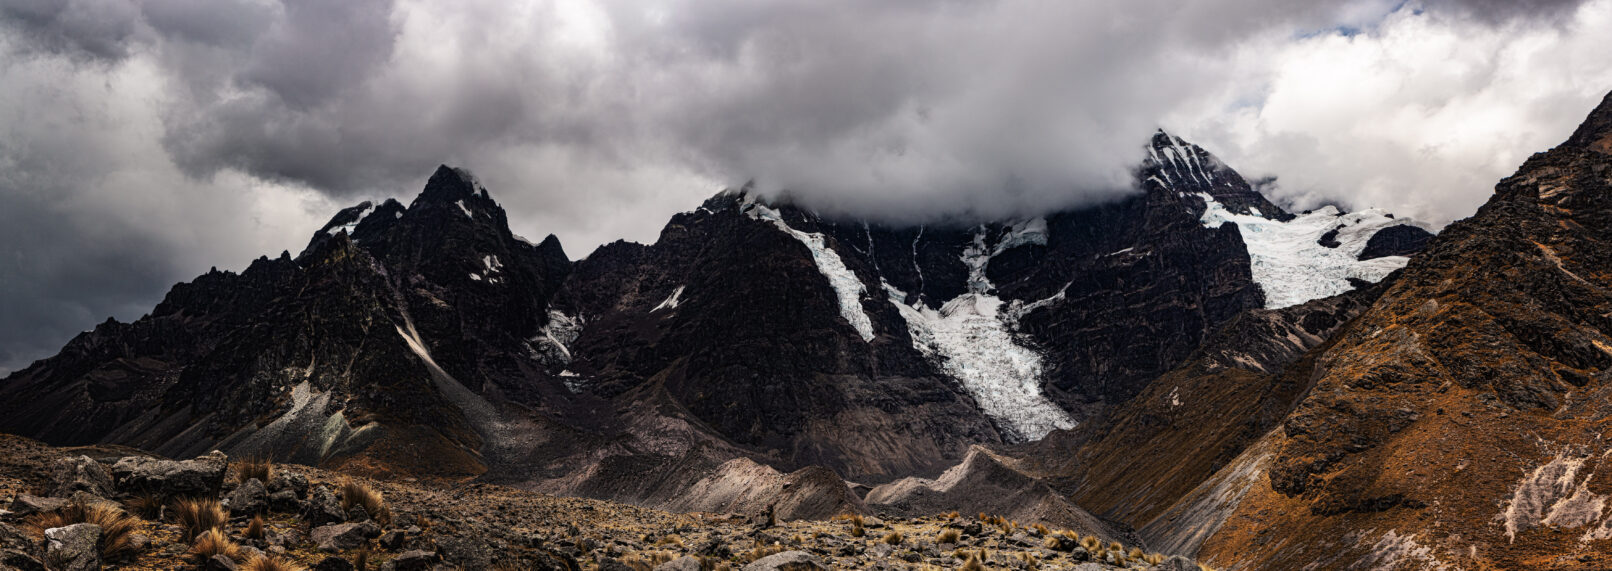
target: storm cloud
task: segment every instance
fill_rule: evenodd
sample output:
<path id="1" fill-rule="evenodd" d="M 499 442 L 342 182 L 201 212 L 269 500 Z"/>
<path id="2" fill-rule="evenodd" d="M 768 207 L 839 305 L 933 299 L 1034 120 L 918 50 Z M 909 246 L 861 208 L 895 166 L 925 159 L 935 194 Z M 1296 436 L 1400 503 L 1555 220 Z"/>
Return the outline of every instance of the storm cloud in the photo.
<path id="1" fill-rule="evenodd" d="M 295 251 L 334 209 L 363 199 L 412 196 L 439 162 L 477 171 L 524 235 L 558 234 L 574 257 L 615 238 L 651 241 L 667 217 L 725 186 L 751 181 L 826 211 L 900 221 L 1026 215 L 1132 193 L 1130 174 L 1149 135 L 1161 127 L 1199 143 L 1248 176 L 1277 176 L 1273 199 L 1301 208 L 1327 203 L 1384 207 L 1436 227 L 1469 214 L 1524 157 L 1559 142 L 1612 85 L 1612 62 L 1602 44 L 1612 28 L 1612 0 L 1454 0 L 1041 2 L 1032 0 L 850 1 L 837 0 L 0 0 L 0 333 L 0 373 L 52 352 L 78 331 L 111 316 L 130 320 L 151 307 L 171 284 L 213 267 L 240 269 L 258 255 Z"/>

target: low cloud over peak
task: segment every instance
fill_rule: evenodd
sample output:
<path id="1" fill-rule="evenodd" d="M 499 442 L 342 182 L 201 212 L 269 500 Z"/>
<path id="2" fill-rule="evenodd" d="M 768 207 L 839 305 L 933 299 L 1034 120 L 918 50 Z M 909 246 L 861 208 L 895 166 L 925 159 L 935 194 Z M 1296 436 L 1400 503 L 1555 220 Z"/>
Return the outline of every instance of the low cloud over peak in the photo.
<path id="1" fill-rule="evenodd" d="M 1468 214 L 1528 154 L 1559 142 L 1612 85 L 1612 65 L 1603 54 L 1612 0 L 1430 0 L 1131 2 L 748 0 L 0 0 L 0 102 L 13 113 L 0 116 L 0 234 L 9 249 L 0 253 L 0 368 L 17 366 L 110 314 L 132 319 L 172 283 L 212 266 L 239 267 L 258 255 L 296 247 L 337 208 L 368 198 L 413 195 L 438 163 L 465 165 L 496 193 L 520 234 L 556 234 L 577 254 L 616 238 L 651 241 L 666 218 L 721 188 L 748 180 L 823 210 L 910 222 L 944 217 L 1017 215 L 1105 200 L 1131 191 L 1130 172 L 1159 126 L 1201 145 L 1250 178 L 1277 176 L 1272 198 L 1298 205 L 1380 206 L 1439 225 Z M 97 266 L 129 278 L 122 281 L 80 279 Z"/>

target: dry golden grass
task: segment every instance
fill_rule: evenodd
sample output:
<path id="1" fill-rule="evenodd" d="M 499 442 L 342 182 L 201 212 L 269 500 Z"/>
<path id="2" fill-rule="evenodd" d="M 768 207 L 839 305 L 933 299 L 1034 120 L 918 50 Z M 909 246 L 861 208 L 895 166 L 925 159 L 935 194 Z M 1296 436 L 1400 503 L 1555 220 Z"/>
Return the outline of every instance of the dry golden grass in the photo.
<path id="1" fill-rule="evenodd" d="M 1142 559 L 1151 565 L 1159 565 L 1166 559 L 1165 555 L 1158 553 L 1151 553 L 1144 556 Z"/>
<path id="2" fill-rule="evenodd" d="M 969 558 L 963 565 L 959 567 L 959 571 L 984 571 L 985 568 L 981 562 L 977 559 Z"/>
<path id="3" fill-rule="evenodd" d="M 1101 540 L 1095 536 L 1084 536 L 1079 539 L 1081 546 L 1090 552 L 1096 552 L 1101 545 Z"/>
<path id="4" fill-rule="evenodd" d="M 859 538 L 865 536 L 866 532 L 864 525 L 864 520 L 862 516 L 858 514 L 854 514 L 848 518 L 851 523 L 851 529 L 850 534 L 854 537 Z"/>
<path id="5" fill-rule="evenodd" d="M 170 509 L 183 531 L 184 539 L 191 540 L 210 530 L 218 529 L 226 524 L 228 520 L 228 513 L 222 507 L 216 499 L 207 498 L 199 499 L 187 498 L 176 501 Z"/>
<path id="6" fill-rule="evenodd" d="M 241 547 L 220 530 L 216 529 L 210 529 L 198 536 L 187 554 L 193 562 L 200 564 L 217 555 L 223 555 L 233 560 L 238 560 L 242 554 Z"/>
<path id="7" fill-rule="evenodd" d="M 294 562 L 275 556 L 255 555 L 240 567 L 240 571 L 307 571 L 306 567 Z"/>
<path id="8" fill-rule="evenodd" d="M 353 558 L 352 563 L 356 571 L 366 571 L 372 554 L 369 547 L 365 546 L 354 550 L 352 554 Z"/>
<path id="9" fill-rule="evenodd" d="M 1033 528 L 1036 534 L 1043 537 L 1051 535 L 1051 530 L 1046 526 L 1042 524 L 1036 524 Z"/>
<path id="10" fill-rule="evenodd" d="M 255 516 L 249 521 L 244 533 L 244 537 L 256 540 L 260 540 L 265 538 L 265 522 L 261 514 Z"/>
<path id="11" fill-rule="evenodd" d="M 681 537 L 674 535 L 668 535 L 662 537 L 655 541 L 654 545 L 657 546 L 674 545 L 679 548 L 684 548 L 685 544 Z"/>
<path id="12" fill-rule="evenodd" d="M 125 502 L 125 507 L 135 514 L 145 519 L 155 520 L 161 517 L 165 502 L 159 495 L 146 492 L 134 496 Z"/>
<path id="13" fill-rule="evenodd" d="M 101 534 L 96 548 L 104 560 L 116 560 L 135 553 L 130 536 L 138 528 L 140 520 L 109 504 L 87 504 L 74 502 L 56 511 L 29 516 L 24 522 L 24 527 L 42 539 L 46 530 L 81 523 L 90 523 L 101 527 Z"/>
<path id="14" fill-rule="evenodd" d="M 367 484 L 353 478 L 346 478 L 341 482 L 340 493 L 341 498 L 340 503 L 342 509 L 347 510 L 356 505 L 362 506 L 374 521 L 383 526 L 389 526 L 391 522 L 391 512 L 381 493 Z"/>
<path id="15" fill-rule="evenodd" d="M 269 481 L 273 470 L 272 465 L 266 458 L 245 458 L 236 464 L 236 481 L 243 484 L 252 479 L 257 479 L 266 485 Z"/>
<path id="16" fill-rule="evenodd" d="M 904 536 L 898 531 L 892 531 L 884 536 L 881 541 L 884 543 L 891 545 L 900 545 L 904 540 Z"/>
<path id="17" fill-rule="evenodd" d="M 939 544 L 952 543 L 958 543 L 961 536 L 959 531 L 955 529 L 945 529 L 938 534 L 935 542 Z"/>

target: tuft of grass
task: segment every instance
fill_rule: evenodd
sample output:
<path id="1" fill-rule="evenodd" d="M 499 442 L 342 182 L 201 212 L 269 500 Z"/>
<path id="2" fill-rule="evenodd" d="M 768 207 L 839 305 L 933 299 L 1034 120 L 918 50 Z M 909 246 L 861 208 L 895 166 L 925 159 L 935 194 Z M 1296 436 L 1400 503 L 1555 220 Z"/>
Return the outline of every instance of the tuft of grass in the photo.
<path id="1" fill-rule="evenodd" d="M 762 558 L 779 553 L 781 553 L 787 550 L 784 546 L 776 544 L 770 545 L 762 545 L 758 541 L 756 546 L 748 552 L 741 554 L 737 557 L 736 562 L 742 564 L 746 565 Z"/>
<path id="2" fill-rule="evenodd" d="M 391 520 L 391 512 L 381 493 L 367 484 L 353 478 L 347 478 L 341 481 L 340 492 L 341 498 L 340 502 L 341 508 L 345 511 L 356 505 L 361 505 L 374 521 L 384 527 L 390 526 Z"/>
<path id="3" fill-rule="evenodd" d="M 859 514 L 853 514 L 849 519 L 851 523 L 851 536 L 859 538 L 865 536 L 866 532 L 864 525 L 864 518 Z"/>
<path id="4" fill-rule="evenodd" d="M 681 549 L 686 547 L 684 542 L 678 535 L 668 535 L 660 538 L 653 544 L 657 546 L 674 545 Z"/>
<path id="5" fill-rule="evenodd" d="M 268 459 L 259 457 L 250 457 L 239 461 L 236 466 L 236 482 L 243 484 L 254 478 L 267 485 L 274 469 Z"/>
<path id="6" fill-rule="evenodd" d="M 156 520 L 161 518 L 165 502 L 161 496 L 147 491 L 133 496 L 125 502 L 125 507 L 135 514 L 145 519 Z"/>
<path id="7" fill-rule="evenodd" d="M 883 537 L 881 541 L 884 543 L 891 545 L 900 545 L 904 540 L 904 536 L 898 531 L 892 531 Z"/>
<path id="8" fill-rule="evenodd" d="M 244 532 L 244 536 L 250 539 L 261 540 L 265 538 L 265 523 L 261 514 L 254 516 L 249 522 Z"/>
<path id="9" fill-rule="evenodd" d="M 171 508 L 172 512 L 183 531 L 184 539 L 188 541 L 196 538 L 210 530 L 215 530 L 225 525 L 228 520 L 228 513 L 222 507 L 216 499 L 205 498 L 201 499 L 185 498 L 175 502 Z"/>
<path id="10" fill-rule="evenodd" d="M 1157 553 L 1151 553 L 1144 556 L 1142 559 L 1150 565 L 1158 565 L 1164 562 L 1166 558 L 1163 554 Z"/>
<path id="11" fill-rule="evenodd" d="M 255 555 L 240 567 L 240 571 L 307 571 L 307 568 L 295 562 L 275 556 Z"/>
<path id="12" fill-rule="evenodd" d="M 1119 542 L 1115 541 L 1111 541 L 1107 546 L 1107 551 L 1115 551 L 1123 553 L 1125 549 L 1123 545 Z"/>
<path id="13" fill-rule="evenodd" d="M 1080 545 L 1088 551 L 1095 553 L 1101 546 L 1101 540 L 1095 536 L 1085 536 L 1080 538 Z"/>
<path id="14" fill-rule="evenodd" d="M 1036 534 L 1043 537 L 1051 535 L 1051 531 L 1048 527 L 1043 524 L 1036 524 L 1033 528 Z"/>
<path id="15" fill-rule="evenodd" d="M 955 529 L 945 529 L 938 534 L 936 540 L 937 544 L 954 543 L 958 543 L 960 539 L 960 532 Z"/>
<path id="16" fill-rule="evenodd" d="M 986 569 L 979 560 L 974 558 L 969 558 L 963 565 L 959 567 L 959 571 L 983 571 Z"/>
<path id="17" fill-rule="evenodd" d="M 197 537 L 188 553 L 192 561 L 198 564 L 202 564 L 216 555 L 223 555 L 233 560 L 239 560 L 242 554 L 242 548 L 217 528 L 208 530 Z"/>
<path id="18" fill-rule="evenodd" d="M 356 571 L 366 571 L 372 554 L 370 550 L 366 545 L 357 549 L 353 553 L 353 559 L 352 563 Z"/>
<path id="19" fill-rule="evenodd" d="M 101 527 L 101 534 L 97 544 L 97 550 L 103 560 L 117 560 L 136 552 L 130 537 L 139 526 L 140 520 L 109 504 L 89 504 L 73 502 L 56 511 L 29 516 L 24 522 L 24 527 L 42 539 L 46 530 L 81 523 L 90 523 Z"/>
<path id="20" fill-rule="evenodd" d="M 1131 559 L 1142 559 L 1145 555 L 1145 551 L 1138 547 L 1132 547 L 1127 553 L 1127 557 Z"/>

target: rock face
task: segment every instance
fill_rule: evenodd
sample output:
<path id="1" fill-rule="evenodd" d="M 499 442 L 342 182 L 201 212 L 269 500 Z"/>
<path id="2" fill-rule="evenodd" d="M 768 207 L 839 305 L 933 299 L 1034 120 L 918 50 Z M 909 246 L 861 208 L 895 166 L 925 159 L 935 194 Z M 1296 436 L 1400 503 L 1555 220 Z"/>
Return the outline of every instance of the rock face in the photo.
<path id="1" fill-rule="evenodd" d="M 1612 543 L 1612 525 L 1602 508 L 1612 489 L 1598 473 L 1605 469 L 1600 433 L 1612 411 L 1606 398 L 1612 363 L 1612 163 L 1612 95 L 1607 98 L 1565 144 L 1530 158 L 1514 175 L 1500 182 L 1493 197 L 1472 217 L 1449 226 L 1355 322 L 1309 356 L 1308 391 L 1269 437 L 1268 479 L 1254 485 L 1200 552 L 1214 565 L 1233 561 L 1259 568 L 1298 567 L 1319 560 L 1338 567 L 1451 568 L 1600 568 Z M 1342 543 L 1327 541 L 1344 535 L 1355 539 Z"/>
<path id="2" fill-rule="evenodd" d="M 867 513 L 867 507 L 836 474 L 822 467 L 809 467 L 787 475 L 746 458 L 738 458 L 724 463 L 710 474 L 678 492 L 674 498 L 653 502 L 671 511 L 729 513 L 764 517 L 769 513 L 778 521 L 829 519 L 837 515 Z"/>
<path id="3" fill-rule="evenodd" d="M 353 549 L 366 544 L 368 540 L 381 535 L 381 528 L 372 522 L 365 522 L 324 525 L 313 529 L 310 533 L 310 538 L 321 551 L 333 552 Z"/>

